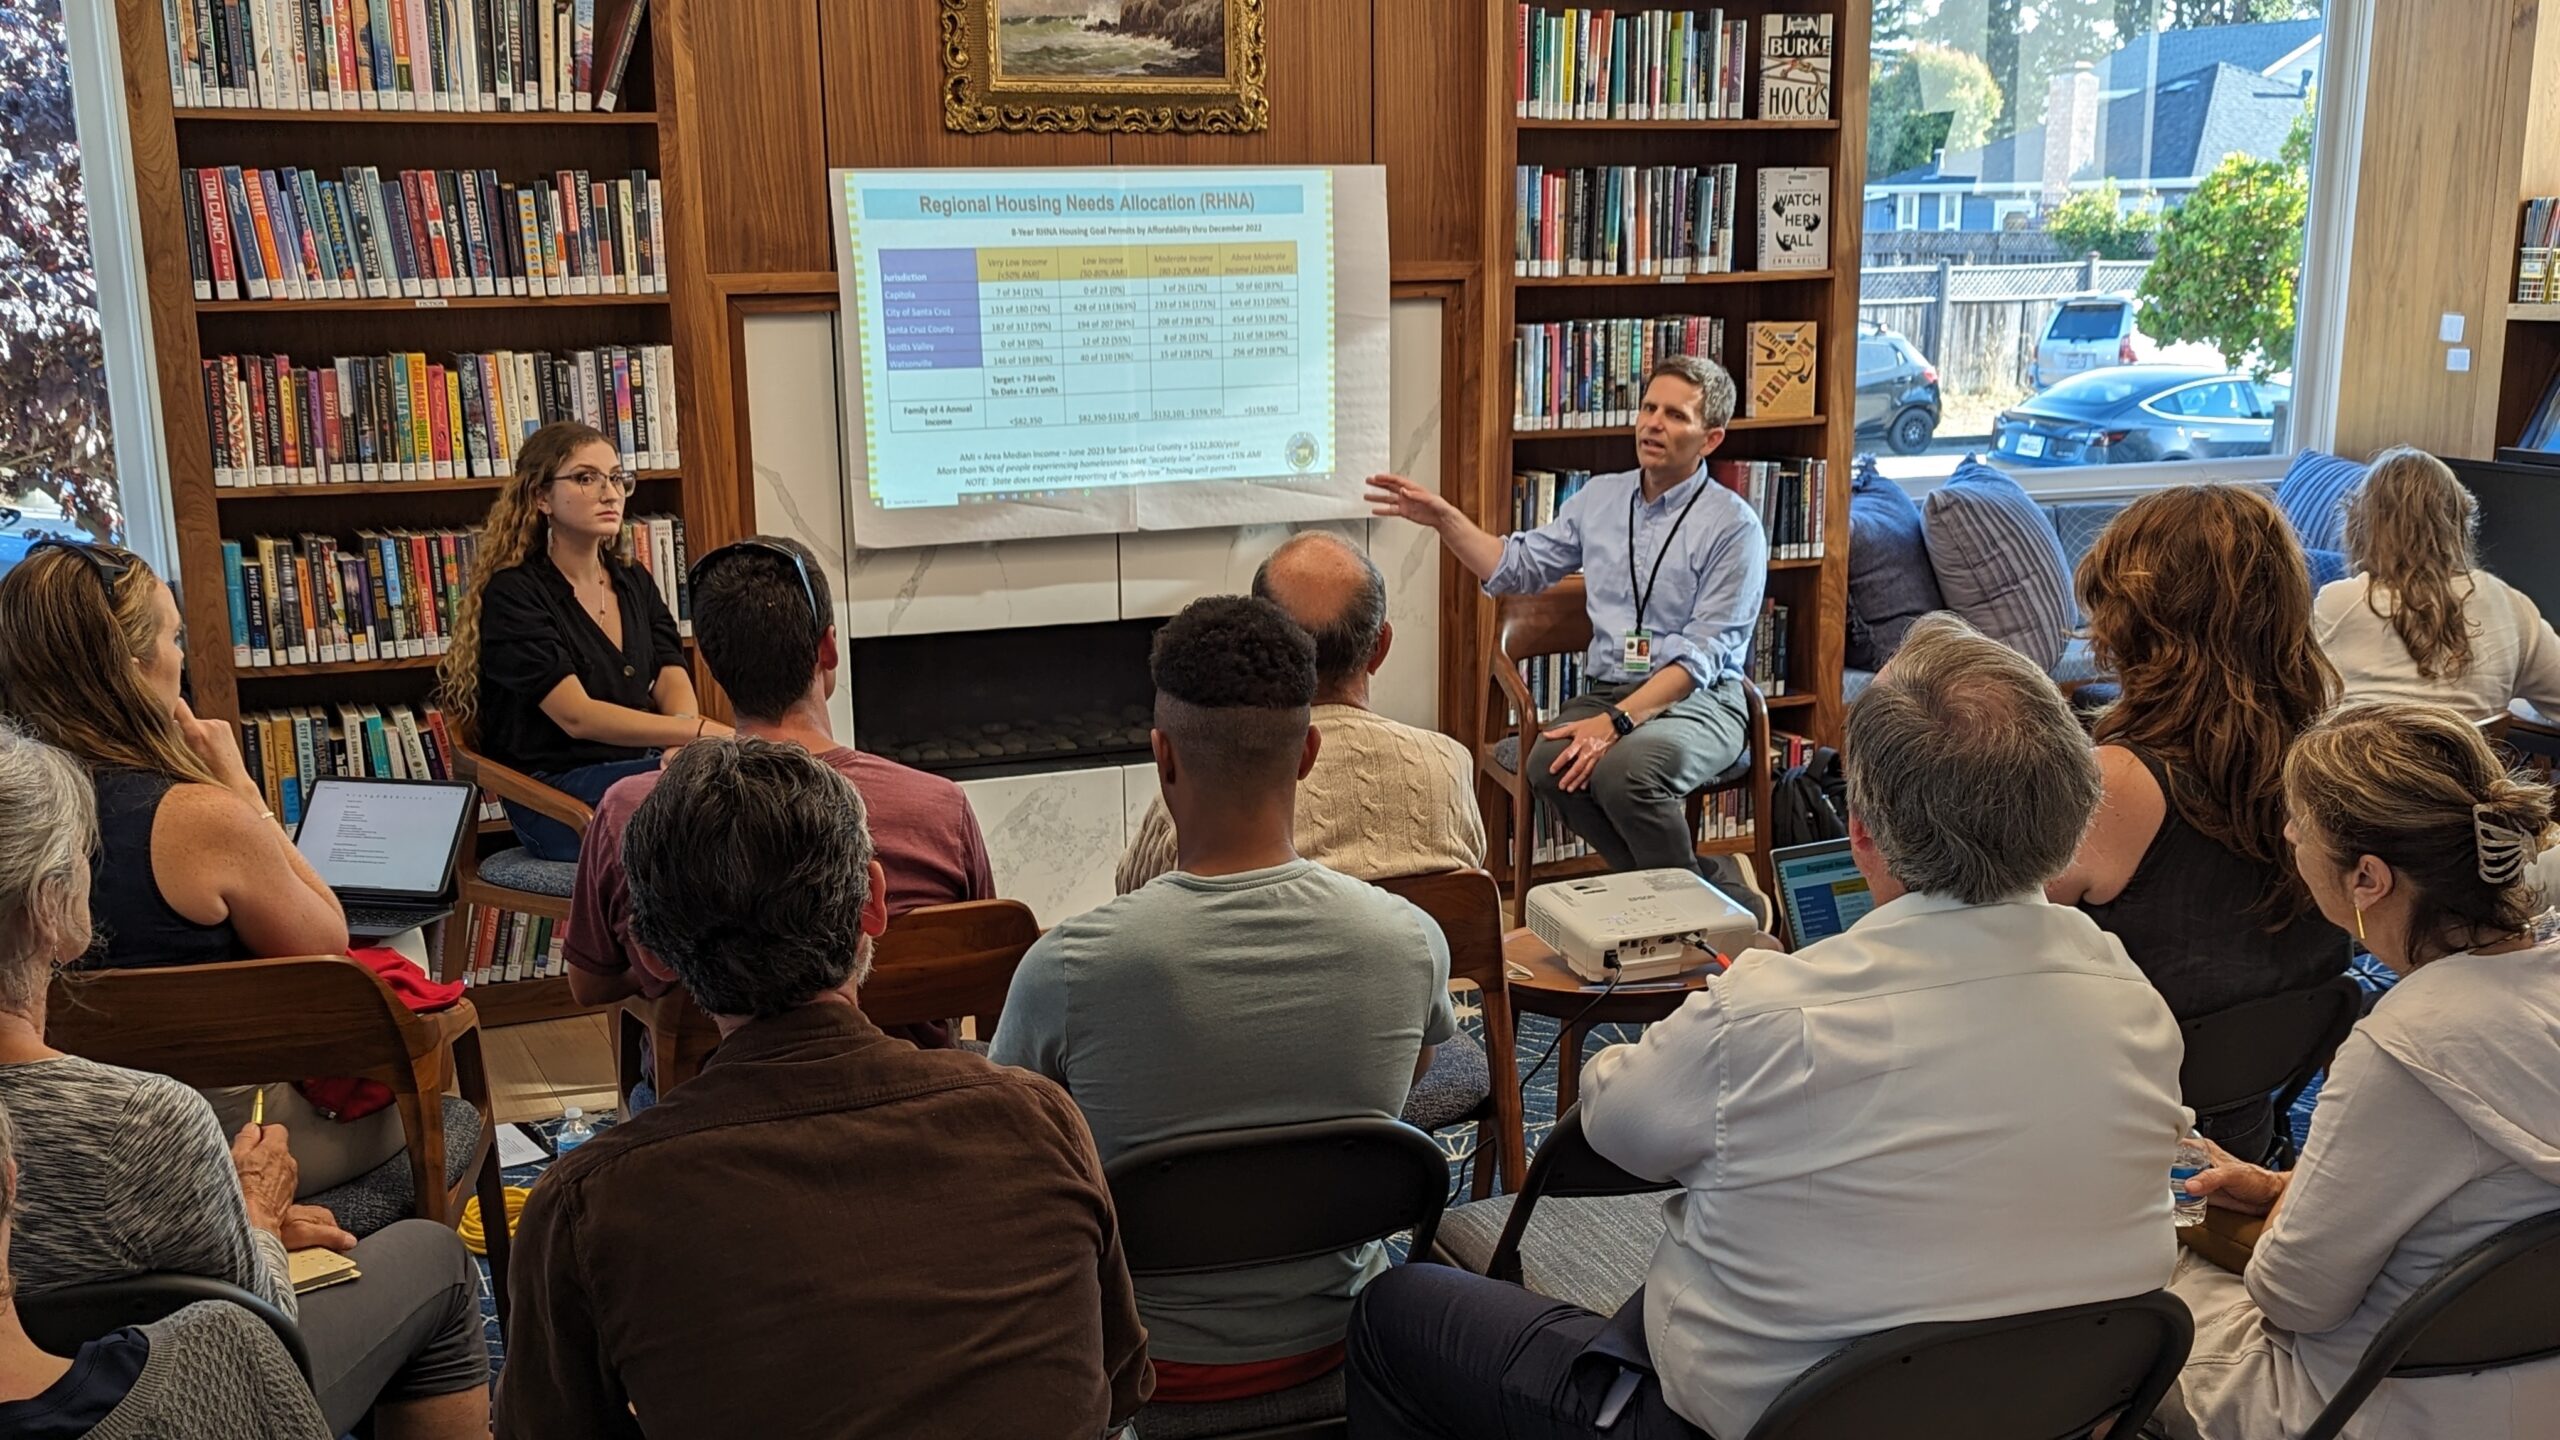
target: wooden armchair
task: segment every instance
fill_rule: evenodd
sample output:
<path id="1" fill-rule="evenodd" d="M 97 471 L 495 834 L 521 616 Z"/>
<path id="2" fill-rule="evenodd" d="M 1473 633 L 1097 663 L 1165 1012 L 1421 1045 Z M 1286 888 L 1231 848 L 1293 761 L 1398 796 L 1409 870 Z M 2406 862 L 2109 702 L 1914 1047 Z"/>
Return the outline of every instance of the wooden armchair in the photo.
<path id="1" fill-rule="evenodd" d="M 458 866 L 456 912 L 445 928 L 436 961 L 439 979 L 461 980 L 473 965 L 471 912 L 475 907 L 520 912 L 550 918 L 557 927 L 567 925 L 575 873 L 575 863 L 540 860 L 519 846 L 481 858 L 477 844 L 465 843 Z M 560 790 L 466 748 L 458 750 L 457 777 L 475 781 L 482 794 L 518 804 L 570 827 L 582 836 L 592 817 L 591 807 Z M 501 1025 L 569 1013 L 564 995 L 556 1005 L 494 1004 L 488 1023 Z"/>
<path id="2" fill-rule="evenodd" d="M 697 1075 L 720 1040 L 716 1026 L 680 983 L 656 997 L 633 996 L 620 1001 L 615 1008 L 617 1086 L 625 1113 L 641 1076 L 641 1036 L 648 1036 L 653 1088 L 660 1097 Z"/>
<path id="3" fill-rule="evenodd" d="M 1518 668 L 1523 662 L 1561 654 L 1581 654 L 1592 639 L 1583 580 L 1577 574 L 1536 595 L 1497 597 L 1485 666 L 1488 687 L 1480 736 L 1475 744 L 1480 802 L 1490 830 L 1489 859 L 1508 900 L 1512 925 L 1525 924 L 1525 898 L 1533 883 L 1535 843 L 1534 789 L 1526 772 L 1544 721 Z M 1747 788 L 1754 824 L 1748 838 L 1701 842 L 1699 854 L 1747 854 L 1763 893 L 1776 894 L 1770 863 L 1771 747 L 1767 706 L 1757 687 L 1744 679 L 1746 734 L 1741 760 L 1691 794 L 1686 810 L 1694 833 L 1709 795 Z M 1505 743 L 1511 747 L 1512 764 L 1504 764 Z"/>
<path id="4" fill-rule="evenodd" d="M 881 1027 L 935 1022 L 970 1016 L 978 1042 L 991 1040 L 1016 967 L 1041 932 L 1034 914 L 1018 900 L 987 899 L 924 907 L 897 916 L 873 945 L 873 969 L 860 990 L 860 1006 L 871 1021 Z"/>
<path id="5" fill-rule="evenodd" d="M 90 1060 L 168 1075 L 196 1089 L 265 1084 L 306 1077 L 341 1076 L 375 1080 L 393 1091 L 403 1127 L 415 1216 L 450 1225 L 459 1220 L 465 1197 L 476 1190 L 486 1217 L 506 1214 L 490 1094 L 476 1011 L 468 999 L 435 1014 L 415 1014 L 368 967 L 343 955 L 154 968 L 86 971 L 56 978 L 49 1004 L 47 1042 Z M 448 1157 L 444 1098 L 450 1088 L 478 1114 L 479 1136 L 466 1157 Z M 501 1322 L 506 1312 L 509 1239 L 504 1225 L 490 1225 L 486 1244 Z"/>
<path id="6" fill-rule="evenodd" d="M 1502 898 L 1491 876 L 1481 869 L 1384 879 L 1378 886 L 1411 902 L 1440 925 L 1449 947 L 1451 980 L 1471 982 L 1479 991 L 1489 1082 L 1488 1097 L 1475 1116 L 1478 1156 L 1470 1181 L 1472 1198 L 1483 1199 L 1491 1194 L 1497 1163 L 1504 1193 L 1517 1193 L 1526 1175 L 1524 1116 L 1516 1049 L 1516 1020 L 1509 1001 L 1502 941 Z"/>

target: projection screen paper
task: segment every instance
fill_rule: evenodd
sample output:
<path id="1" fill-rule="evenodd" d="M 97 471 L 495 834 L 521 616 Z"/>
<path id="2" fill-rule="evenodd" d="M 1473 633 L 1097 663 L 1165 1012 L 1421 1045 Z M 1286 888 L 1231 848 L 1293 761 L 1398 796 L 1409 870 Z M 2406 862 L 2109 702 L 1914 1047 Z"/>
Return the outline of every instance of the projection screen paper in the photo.
<path id="1" fill-rule="evenodd" d="M 1383 168 L 1124 168 L 834 171 L 846 468 L 855 545 L 866 548 L 1363 517 L 1362 480 L 1387 464 L 1389 270 Z"/>

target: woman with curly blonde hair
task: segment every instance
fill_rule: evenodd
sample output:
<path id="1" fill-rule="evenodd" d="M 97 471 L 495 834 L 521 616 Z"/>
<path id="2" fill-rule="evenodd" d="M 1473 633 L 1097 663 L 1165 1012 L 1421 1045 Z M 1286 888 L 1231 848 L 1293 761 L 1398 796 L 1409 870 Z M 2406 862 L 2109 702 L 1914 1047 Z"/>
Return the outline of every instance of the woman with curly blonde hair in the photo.
<path id="1" fill-rule="evenodd" d="M 557 422 L 526 437 L 514 471 L 486 520 L 441 676 L 441 702 L 472 750 L 593 805 L 617 779 L 655 767 L 662 751 L 729 728 L 701 716 L 673 617 L 648 575 L 616 554 L 626 500 L 636 483 L 602 433 L 577 422 Z M 511 804 L 507 808 L 521 842 L 540 859 L 576 860 L 578 837 L 567 826 Z"/>
<path id="2" fill-rule="evenodd" d="M 2477 511 L 2471 496 L 2444 462 L 2416 448 L 2398 447 L 2380 454 L 2347 512 L 2346 545 L 2355 576 L 2323 586 L 2314 604 L 2314 633 L 2342 679 L 2349 700 L 2400 700 L 2448 705 L 2477 721 L 2500 715 L 2519 697 L 2549 715 L 2560 716 L 2560 638 L 2532 600 L 2479 566 L 2476 551 Z"/>
<path id="3" fill-rule="evenodd" d="M 2155 492 L 2130 505 L 2110 523 L 2077 569 L 2077 588 L 2094 647 L 2120 680 L 2121 697 L 2093 727 L 2104 792 L 2098 813 L 2070 869 L 2047 887 L 2049 899 L 2078 906 L 2119 939 L 2180 1019 L 2202 1015 L 2342 973 L 2349 953 L 2344 934 L 2317 913 L 2285 850 L 2281 771 L 2287 749 L 2335 700 L 2336 677 L 2310 637 L 2310 588 L 2305 557 L 2277 507 L 2259 491 L 2237 485 L 2196 485 Z M 2275 1139 L 2271 1105 L 2261 1102 L 2201 1121 L 2204 1133 L 2254 1161 Z"/>

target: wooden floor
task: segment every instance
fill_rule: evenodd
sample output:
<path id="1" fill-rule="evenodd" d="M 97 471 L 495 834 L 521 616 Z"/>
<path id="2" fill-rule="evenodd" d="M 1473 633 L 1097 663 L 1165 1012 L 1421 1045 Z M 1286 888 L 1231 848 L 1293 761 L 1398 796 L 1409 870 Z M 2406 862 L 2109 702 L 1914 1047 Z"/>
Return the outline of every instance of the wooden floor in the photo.
<path id="1" fill-rule="evenodd" d="M 486 1030 L 483 1041 L 490 1078 L 494 1116 L 501 1123 L 556 1119 L 569 1104 L 581 1107 L 590 1117 L 611 1114 L 617 1103 L 609 1012 Z"/>

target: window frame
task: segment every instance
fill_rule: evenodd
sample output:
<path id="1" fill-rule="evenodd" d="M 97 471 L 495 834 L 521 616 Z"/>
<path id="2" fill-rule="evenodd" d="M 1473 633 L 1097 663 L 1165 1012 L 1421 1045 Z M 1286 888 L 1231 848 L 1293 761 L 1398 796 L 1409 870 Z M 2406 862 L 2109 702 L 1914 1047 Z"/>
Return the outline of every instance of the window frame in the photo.
<path id="1" fill-rule="evenodd" d="M 164 577 L 178 579 L 178 550 L 155 359 L 129 117 L 124 105 L 120 39 L 115 6 L 100 0 L 65 0 L 63 14 L 84 193 L 88 211 L 119 500 L 125 516 L 127 545 Z"/>
<path id="2" fill-rule="evenodd" d="M 2039 500 L 2130 498 L 2168 486 L 2212 480 L 2273 484 L 2303 451 L 2335 448 L 2337 390 L 2343 376 L 2348 291 L 2372 58 L 2374 0 L 2325 0 L 2308 206 L 2298 297 L 2298 317 L 2286 447 L 2261 457 L 2008 471 L 2029 495 Z M 1944 477 L 1920 477 L 1898 482 L 1916 499 L 1944 483 Z M 2154 192 L 2152 209 L 2166 211 L 2165 198 Z"/>

